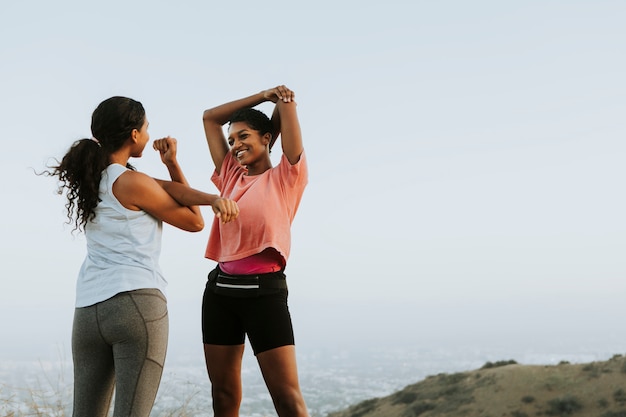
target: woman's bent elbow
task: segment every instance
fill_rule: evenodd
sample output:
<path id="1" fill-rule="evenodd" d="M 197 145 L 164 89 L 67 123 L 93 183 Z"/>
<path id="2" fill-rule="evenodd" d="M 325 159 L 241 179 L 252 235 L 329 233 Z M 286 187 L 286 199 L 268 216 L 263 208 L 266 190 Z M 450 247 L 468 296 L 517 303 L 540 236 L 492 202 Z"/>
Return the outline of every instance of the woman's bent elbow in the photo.
<path id="1" fill-rule="evenodd" d="M 189 231 L 192 232 L 198 232 L 203 230 L 205 225 L 203 219 L 198 220 L 200 221 L 195 222 L 192 226 Z"/>
<path id="2" fill-rule="evenodd" d="M 189 232 L 198 232 L 203 230 L 205 225 L 203 219 L 199 219 L 194 221 L 186 222 L 177 226 L 179 228 L 182 230 Z"/>
<path id="3" fill-rule="evenodd" d="M 212 120 L 213 116 L 212 113 L 212 109 L 208 109 L 203 112 L 203 121 L 207 121 Z"/>

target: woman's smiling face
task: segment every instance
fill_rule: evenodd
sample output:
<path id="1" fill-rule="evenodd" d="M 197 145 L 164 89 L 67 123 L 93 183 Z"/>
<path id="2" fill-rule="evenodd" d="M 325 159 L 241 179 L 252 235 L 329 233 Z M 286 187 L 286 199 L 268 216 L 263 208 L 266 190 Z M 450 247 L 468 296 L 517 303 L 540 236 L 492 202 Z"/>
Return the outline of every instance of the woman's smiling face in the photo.
<path id="1" fill-rule="evenodd" d="M 248 166 L 252 165 L 265 158 L 269 155 L 268 150 L 269 139 L 272 135 L 261 135 L 259 131 L 251 128 L 246 122 L 241 121 L 232 123 L 229 128 L 228 144 L 234 157 L 241 165 Z"/>

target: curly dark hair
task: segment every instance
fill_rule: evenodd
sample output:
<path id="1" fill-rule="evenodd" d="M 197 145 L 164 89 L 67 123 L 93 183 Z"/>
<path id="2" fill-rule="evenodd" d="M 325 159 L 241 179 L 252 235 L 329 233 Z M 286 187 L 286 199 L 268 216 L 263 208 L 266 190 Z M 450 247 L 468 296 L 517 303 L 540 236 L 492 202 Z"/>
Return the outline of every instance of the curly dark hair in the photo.
<path id="1" fill-rule="evenodd" d="M 252 108 L 244 108 L 234 112 L 231 116 L 228 122 L 230 127 L 231 123 L 240 122 L 246 122 L 250 128 L 258 131 L 262 135 L 267 133 L 274 134 L 274 129 L 273 124 L 266 114 L 259 110 Z"/>
<path id="2" fill-rule="evenodd" d="M 44 173 L 50 176 L 57 176 L 60 182 L 57 192 L 61 194 L 66 193 L 67 201 L 65 206 L 67 210 L 68 223 L 76 225 L 74 230 L 83 230 L 87 223 L 95 218 L 95 209 L 99 202 L 99 188 L 102 172 L 109 164 L 109 157 L 111 153 L 117 151 L 130 137 L 134 129 L 141 129 L 145 121 L 145 110 L 141 103 L 130 98 L 115 96 L 101 102 L 94 111 L 92 115 L 91 130 L 94 138 L 79 140 L 75 142 L 57 165 L 47 167 L 52 170 Z M 129 169 L 134 169 L 131 164 L 126 164 Z"/>

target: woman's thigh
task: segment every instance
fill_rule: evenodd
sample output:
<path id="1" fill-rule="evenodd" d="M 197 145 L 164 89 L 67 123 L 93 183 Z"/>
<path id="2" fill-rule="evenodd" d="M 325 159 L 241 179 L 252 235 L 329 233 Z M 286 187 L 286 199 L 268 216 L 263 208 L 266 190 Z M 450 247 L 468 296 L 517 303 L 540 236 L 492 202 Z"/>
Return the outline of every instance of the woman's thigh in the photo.
<path id="1" fill-rule="evenodd" d="M 97 317 L 97 305 L 88 307 L 75 309 L 72 335 L 72 348 L 74 379 L 73 416 L 78 417 L 86 416 L 101 417 L 107 416 L 113 394 L 115 374 L 112 348 L 102 336 L 100 332 Z"/>
<path id="2" fill-rule="evenodd" d="M 144 289 L 124 293 L 115 306 L 109 306 L 114 310 L 106 314 L 111 320 L 104 320 L 103 329 L 113 347 L 116 377 L 115 409 L 114 416 L 148 416 L 152 408 L 159 387 L 166 355 L 169 328 L 166 298 L 156 289 Z"/>
<path id="3" fill-rule="evenodd" d="M 75 416 L 95 416 L 106 415 L 115 383 L 115 407 L 114 416 L 148 416 L 152 408 L 159 386 L 166 354 L 168 333 L 168 317 L 166 300 L 160 291 L 153 289 L 143 289 L 121 293 L 105 301 L 84 309 L 77 309 L 74 326 L 73 341 L 73 353 L 76 379 L 75 404 Z"/>
<path id="4" fill-rule="evenodd" d="M 266 351 L 281 347 L 295 344 L 292 322 L 287 302 L 289 292 L 285 289 L 274 294 L 261 296 L 257 298 L 251 299 L 248 309 L 241 309 L 245 311 L 244 320 L 244 324 L 247 335 L 256 356 Z"/>

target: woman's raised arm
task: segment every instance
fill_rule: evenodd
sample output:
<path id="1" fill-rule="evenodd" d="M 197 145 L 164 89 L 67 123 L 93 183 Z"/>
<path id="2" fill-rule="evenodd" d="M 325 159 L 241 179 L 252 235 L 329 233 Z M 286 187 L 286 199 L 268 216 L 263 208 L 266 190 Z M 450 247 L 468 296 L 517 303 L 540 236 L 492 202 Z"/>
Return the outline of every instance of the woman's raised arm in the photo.
<path id="1" fill-rule="evenodd" d="M 298 162 L 303 151 L 303 144 L 300 126 L 296 110 L 296 102 L 294 101 L 289 102 L 279 101 L 276 106 L 280 115 L 281 143 L 284 154 L 291 164 L 293 165 Z"/>
<path id="2" fill-rule="evenodd" d="M 276 107 L 272 116 L 272 122 L 274 126 L 276 136 L 280 133 L 283 152 L 286 157 L 292 165 L 298 162 L 303 150 L 303 145 L 300 126 L 296 110 L 297 103 L 294 101 L 295 95 L 293 91 L 284 86 L 280 86 L 267 90 L 263 93 L 267 99 L 276 103 Z M 273 137 L 272 144 L 277 137 Z"/>
<path id="3" fill-rule="evenodd" d="M 231 115 L 237 110 L 248 107 L 253 107 L 268 100 L 264 95 L 264 91 L 241 99 L 232 101 L 204 111 L 203 116 L 203 121 L 206 138 L 215 167 L 219 174 L 224 158 L 229 150 L 229 146 L 223 131 L 223 127 L 228 121 Z"/>

